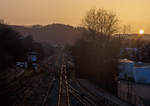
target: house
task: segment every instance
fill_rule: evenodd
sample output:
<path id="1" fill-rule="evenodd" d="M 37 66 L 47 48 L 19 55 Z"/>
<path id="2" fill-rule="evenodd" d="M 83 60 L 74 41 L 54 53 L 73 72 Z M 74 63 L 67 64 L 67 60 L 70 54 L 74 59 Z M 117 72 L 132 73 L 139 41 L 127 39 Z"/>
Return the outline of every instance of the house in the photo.
<path id="1" fill-rule="evenodd" d="M 141 83 L 150 84 L 150 64 L 144 63 L 136 63 L 134 69 L 134 78 L 136 83 Z"/>
<path id="2" fill-rule="evenodd" d="M 128 79 L 133 80 L 137 83 L 141 83 L 150 84 L 150 63 L 136 62 L 126 59 L 121 59 L 120 61 L 119 59 L 120 65 L 119 67 L 120 69 L 121 70 L 119 74 L 119 79 L 123 79 L 128 80 Z"/>
<path id="3" fill-rule="evenodd" d="M 120 67 L 120 72 L 118 78 L 119 76 L 118 85 L 118 96 L 119 98 L 136 106 L 150 106 L 150 92 L 149 94 L 150 88 L 150 63 L 136 62 L 126 59 L 122 59 L 118 61 L 120 62 L 120 64 L 119 69 Z"/>

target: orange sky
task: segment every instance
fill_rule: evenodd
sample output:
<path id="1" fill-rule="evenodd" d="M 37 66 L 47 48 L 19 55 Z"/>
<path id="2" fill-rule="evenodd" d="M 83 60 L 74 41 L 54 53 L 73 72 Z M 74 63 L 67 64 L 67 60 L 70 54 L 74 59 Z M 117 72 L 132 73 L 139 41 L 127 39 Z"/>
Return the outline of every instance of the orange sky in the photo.
<path id="1" fill-rule="evenodd" d="M 131 24 L 132 28 L 133 28 L 133 32 L 138 32 L 139 29 L 144 29 L 146 33 L 150 33 L 150 0 L 0 0 L 0 18 L 5 20 L 10 24 L 24 25 L 39 24 L 60 23 L 68 24 L 72 25 L 77 26 L 81 23 L 81 20 L 85 14 L 89 9 L 94 7 L 99 8 L 110 9 L 116 12 L 120 19 L 122 24 Z"/>

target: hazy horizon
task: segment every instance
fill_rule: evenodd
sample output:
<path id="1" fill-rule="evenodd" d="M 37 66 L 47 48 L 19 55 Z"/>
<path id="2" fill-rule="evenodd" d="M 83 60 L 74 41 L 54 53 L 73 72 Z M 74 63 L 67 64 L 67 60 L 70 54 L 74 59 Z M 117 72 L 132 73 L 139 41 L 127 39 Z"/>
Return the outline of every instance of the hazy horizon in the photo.
<path id="1" fill-rule="evenodd" d="M 38 24 L 45 25 L 54 23 L 58 23 L 70 25 L 75 26 L 79 26 L 81 23 L 82 18 L 84 17 L 87 11 L 91 8 L 102 8 L 114 11 L 118 16 L 121 24 L 125 24 L 126 25 L 130 24 L 133 30 L 132 31 L 133 33 L 137 33 L 140 29 L 144 29 L 145 33 L 150 33 L 150 13 L 149 15 L 150 5 L 149 7 L 150 1 L 148 0 L 120 0 L 75 0 L 77 1 L 69 0 L 60 0 L 62 1 L 54 0 L 56 1 L 44 0 L 16 0 L 11 1 L 9 0 L 1 0 L 0 3 L 0 12 L 1 14 L 0 19 L 4 19 L 8 24 L 15 25 L 31 25 Z"/>

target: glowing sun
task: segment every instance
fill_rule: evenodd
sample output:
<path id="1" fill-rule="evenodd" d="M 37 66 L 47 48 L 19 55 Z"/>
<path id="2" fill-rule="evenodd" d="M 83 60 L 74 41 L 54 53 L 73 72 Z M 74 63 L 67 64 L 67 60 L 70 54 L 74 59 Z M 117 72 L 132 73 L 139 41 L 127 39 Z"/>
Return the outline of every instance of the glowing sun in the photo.
<path id="1" fill-rule="evenodd" d="M 140 29 L 142 30 L 139 30 L 139 34 L 142 34 L 140 35 L 144 34 L 144 30 Z"/>

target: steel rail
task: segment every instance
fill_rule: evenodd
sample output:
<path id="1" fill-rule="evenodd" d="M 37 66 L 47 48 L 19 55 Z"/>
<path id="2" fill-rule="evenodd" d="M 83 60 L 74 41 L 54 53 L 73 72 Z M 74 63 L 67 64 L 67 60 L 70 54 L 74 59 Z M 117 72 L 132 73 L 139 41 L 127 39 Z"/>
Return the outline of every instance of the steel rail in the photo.
<path id="1" fill-rule="evenodd" d="M 59 92 L 58 101 L 57 105 L 60 106 L 61 104 L 61 100 L 62 88 L 62 77 L 61 72 L 62 74 L 62 68 L 64 67 L 61 67 L 61 70 L 59 80 Z"/>
<path id="2" fill-rule="evenodd" d="M 51 76 L 51 80 L 52 80 L 48 87 L 48 89 L 45 96 L 44 97 L 41 103 L 41 106 L 45 106 L 46 103 L 48 99 L 49 93 L 50 95 L 51 88 L 54 82 L 54 76 L 52 79 L 52 73 Z"/>
<path id="3" fill-rule="evenodd" d="M 68 85 L 68 79 L 66 73 L 67 75 L 66 68 L 66 64 L 64 68 L 65 78 L 65 82 L 66 90 L 67 100 L 68 104 L 67 102 L 68 106 L 70 106 L 70 98 Z"/>
<path id="4" fill-rule="evenodd" d="M 62 102 L 63 92 L 63 86 L 65 86 L 64 91 L 65 89 L 65 94 L 66 96 L 64 97 L 67 97 L 67 100 L 65 105 L 70 106 L 70 101 L 68 87 L 67 82 L 65 81 L 65 84 L 63 80 L 68 80 L 67 79 L 67 75 L 65 78 L 66 79 L 63 79 L 63 73 L 65 73 L 66 69 L 64 62 L 64 53 L 62 57 L 62 62 L 61 69 L 59 75 L 59 94 L 57 106 L 61 106 L 64 105 L 60 102 Z"/>

